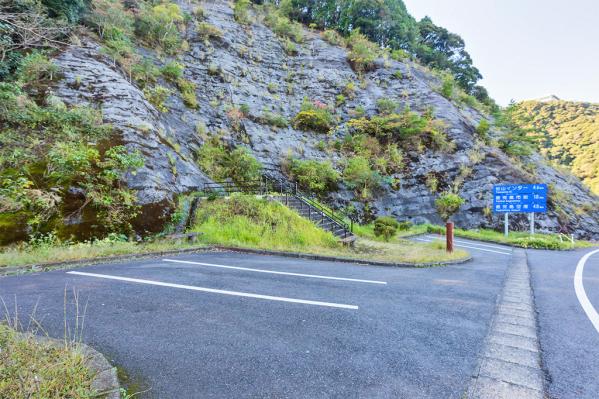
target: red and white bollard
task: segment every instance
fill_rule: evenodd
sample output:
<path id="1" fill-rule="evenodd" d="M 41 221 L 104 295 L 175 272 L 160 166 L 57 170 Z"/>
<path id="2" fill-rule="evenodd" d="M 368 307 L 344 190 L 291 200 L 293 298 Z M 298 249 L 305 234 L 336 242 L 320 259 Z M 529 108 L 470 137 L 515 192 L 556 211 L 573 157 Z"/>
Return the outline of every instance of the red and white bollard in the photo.
<path id="1" fill-rule="evenodd" d="M 447 223 L 446 221 L 446 250 L 449 254 L 453 252 L 453 242 L 454 230 L 454 226 L 453 222 L 448 221 Z"/>

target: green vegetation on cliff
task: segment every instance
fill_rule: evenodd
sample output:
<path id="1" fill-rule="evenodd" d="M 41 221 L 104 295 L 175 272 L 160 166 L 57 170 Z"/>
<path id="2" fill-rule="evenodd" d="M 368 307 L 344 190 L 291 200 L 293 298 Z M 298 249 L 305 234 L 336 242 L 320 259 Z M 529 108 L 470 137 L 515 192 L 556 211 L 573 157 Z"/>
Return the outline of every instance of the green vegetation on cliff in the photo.
<path id="1" fill-rule="evenodd" d="M 371 0 L 352 1 L 346 0 L 285 0 L 277 2 L 281 13 L 291 18 L 321 29 L 328 29 L 324 39 L 338 45 L 341 39 L 332 33 L 336 31 L 349 38 L 347 44 L 351 51 L 350 61 L 357 66 L 357 70 L 362 71 L 370 68 L 376 54 L 374 50 L 379 46 L 391 50 L 392 58 L 401 58 L 412 55 L 422 63 L 435 69 L 450 71 L 461 88 L 487 105 L 495 105 L 483 87 L 476 84 L 482 77 L 465 48 L 465 42 L 460 36 L 436 25 L 428 16 L 418 21 L 411 16 L 402 0 L 375 1 Z M 362 38 L 368 38 L 371 43 L 365 42 Z M 370 47 L 374 43 L 379 45 L 374 48 Z"/>
<path id="2" fill-rule="evenodd" d="M 538 148 L 550 161 L 568 168 L 573 174 L 581 179 L 595 194 L 599 195 L 599 104 L 557 100 L 548 102 L 531 100 L 522 102 L 515 105 L 515 115 L 517 123 L 523 128 L 528 129 L 542 137 L 538 142 Z"/>

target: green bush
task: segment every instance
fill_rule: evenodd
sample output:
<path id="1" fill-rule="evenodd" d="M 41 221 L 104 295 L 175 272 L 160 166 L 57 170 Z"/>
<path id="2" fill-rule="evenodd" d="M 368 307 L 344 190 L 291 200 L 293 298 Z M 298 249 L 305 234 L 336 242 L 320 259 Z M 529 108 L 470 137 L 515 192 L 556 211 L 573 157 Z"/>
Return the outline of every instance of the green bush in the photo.
<path id="1" fill-rule="evenodd" d="M 385 241 L 389 241 L 397 232 L 399 228 L 399 224 L 397 220 L 393 217 L 387 216 L 379 217 L 375 220 L 374 225 L 374 233 L 376 237 L 384 237 Z"/>
<path id="2" fill-rule="evenodd" d="M 359 133 L 376 137 L 389 142 L 405 140 L 413 136 L 425 132 L 428 124 L 427 120 L 419 115 L 408 110 L 404 110 L 401 114 L 392 114 L 380 116 L 374 116 L 369 119 L 367 118 L 353 119 L 348 122 L 348 126 Z"/>
<path id="3" fill-rule="evenodd" d="M 259 179 L 261 175 L 262 165 L 256 160 L 248 149 L 244 147 L 238 147 L 231 150 L 226 147 L 214 136 L 202 146 L 198 152 L 198 166 L 214 180 L 223 180 L 230 179 L 237 184 L 241 184 L 250 180 L 254 180 Z"/>
<path id="4" fill-rule="evenodd" d="M 321 34 L 322 38 L 329 43 L 333 45 L 340 46 L 344 45 L 345 41 L 343 37 L 336 31 L 332 29 L 325 29 Z"/>
<path id="5" fill-rule="evenodd" d="M 268 111 L 264 111 L 259 118 L 261 122 L 275 127 L 284 128 L 289 126 L 289 121 L 283 116 L 279 114 Z"/>
<path id="6" fill-rule="evenodd" d="M 131 12 L 124 7 L 123 2 L 116 0 L 91 0 L 92 10 L 85 18 L 85 23 L 96 31 L 102 40 L 108 41 L 115 40 L 129 41 L 134 32 L 134 18 Z"/>
<path id="7" fill-rule="evenodd" d="M 409 53 L 404 50 L 400 49 L 395 49 L 397 50 L 392 50 L 390 55 L 393 60 L 399 61 L 403 61 L 409 58 Z"/>
<path id="8" fill-rule="evenodd" d="M 303 29 L 302 25 L 297 22 L 291 20 L 282 12 L 279 9 L 272 5 L 267 4 L 265 8 L 266 10 L 265 23 L 272 29 L 275 34 L 284 38 L 288 38 L 297 43 L 301 43 L 304 38 Z"/>
<path id="9" fill-rule="evenodd" d="M 295 117 L 293 122 L 295 129 L 309 130 L 321 133 L 326 133 L 334 126 L 334 119 L 328 107 L 324 104 L 318 101 L 311 102 L 305 98 L 300 111 Z"/>
<path id="10" fill-rule="evenodd" d="M 164 103 L 168 97 L 173 93 L 168 89 L 159 85 L 151 88 L 145 88 L 143 91 L 145 98 L 152 104 L 161 112 L 167 112 L 168 110 Z"/>
<path id="11" fill-rule="evenodd" d="M 410 146 L 417 149 L 424 144 L 427 144 L 430 148 L 446 152 L 452 152 L 455 148 L 455 144 L 449 141 L 445 132 L 446 125 L 441 121 L 435 119 L 428 113 L 423 116 L 406 109 L 399 114 L 394 113 L 383 115 L 376 115 L 369 118 L 364 117 L 356 119 L 349 120 L 347 124 L 350 130 L 358 134 L 373 136 L 377 138 L 383 143 L 400 143 L 406 146 Z"/>
<path id="12" fill-rule="evenodd" d="M 486 119 L 482 119 L 476 128 L 476 132 L 479 137 L 485 141 L 488 139 L 488 133 L 490 128 L 490 124 L 489 123 Z"/>
<path id="13" fill-rule="evenodd" d="M 194 83 L 190 81 L 183 78 L 179 78 L 176 82 L 178 88 L 181 94 L 183 101 L 185 105 L 192 109 L 198 109 L 199 105 L 196 94 L 196 87 Z"/>
<path id="14" fill-rule="evenodd" d="M 61 17 L 67 19 L 71 23 L 77 22 L 87 10 L 89 6 L 89 1 L 83 0 L 42 0 L 41 2 L 48 10 L 51 17 Z"/>
<path id="15" fill-rule="evenodd" d="M 17 77 L 20 83 L 26 86 L 35 86 L 35 87 L 46 84 L 55 78 L 59 70 L 58 66 L 48 59 L 48 57 L 40 52 L 34 51 L 22 59 L 17 71 Z"/>
<path id="16" fill-rule="evenodd" d="M 251 4 L 250 0 L 235 0 L 233 9 L 234 13 L 234 17 L 237 22 L 241 24 L 248 24 L 251 22 L 249 16 L 249 9 Z"/>
<path id="17" fill-rule="evenodd" d="M 160 70 L 161 74 L 163 75 L 165 79 L 173 83 L 179 79 L 183 77 L 184 66 L 176 61 L 172 61 L 163 66 Z"/>
<path id="18" fill-rule="evenodd" d="M 292 41 L 288 38 L 285 38 L 285 42 L 284 40 L 283 45 L 284 50 L 287 55 L 297 55 L 298 53 L 297 45 Z"/>
<path id="19" fill-rule="evenodd" d="M 132 72 L 132 76 L 138 84 L 142 89 L 146 87 L 146 85 L 151 85 L 156 83 L 157 79 L 161 72 L 159 68 L 155 66 L 151 59 L 144 57 L 141 61 L 133 65 L 131 72 Z"/>
<path id="20" fill-rule="evenodd" d="M 300 187 L 319 194 L 325 194 L 336 189 L 338 181 L 340 177 L 338 172 L 332 166 L 329 161 L 321 162 L 314 160 L 309 160 L 289 159 L 284 165 L 284 167 L 291 178 L 297 181 Z"/>
<path id="21" fill-rule="evenodd" d="M 383 182 L 381 175 L 375 171 L 371 169 L 368 158 L 357 156 L 350 159 L 343 172 L 343 178 L 346 184 L 349 188 L 354 189 L 364 198 L 370 198 L 373 190 L 375 190 L 381 186 Z"/>
<path id="22" fill-rule="evenodd" d="M 184 15 L 178 5 L 174 3 L 161 3 L 151 6 L 146 3 L 141 3 L 137 20 L 135 26 L 135 33 L 148 44 L 154 46 L 158 46 L 164 51 L 169 54 L 174 54 L 182 48 L 182 39 L 180 34 L 180 30 L 185 19 Z"/>
<path id="23" fill-rule="evenodd" d="M 394 101 L 390 99 L 386 98 L 381 98 L 376 101 L 377 106 L 377 109 L 380 114 L 387 115 L 394 113 L 397 109 L 398 108 L 398 104 Z"/>
<path id="24" fill-rule="evenodd" d="M 399 223 L 398 230 L 401 231 L 406 231 L 410 230 L 413 226 L 413 223 L 409 221 L 402 221 L 400 222 Z"/>
<path id="25" fill-rule="evenodd" d="M 464 202 L 464 199 L 458 195 L 454 193 L 449 192 L 445 192 L 440 195 L 435 201 L 435 205 L 439 214 L 442 219 L 446 221 L 450 219 L 452 215 L 456 213 Z"/>
<path id="26" fill-rule="evenodd" d="M 452 99 L 453 97 L 454 92 L 455 88 L 455 81 L 452 75 L 448 74 L 444 74 L 442 78 L 442 81 L 440 91 L 443 96 L 448 99 Z"/>
<path id="27" fill-rule="evenodd" d="M 221 39 L 224 33 L 220 29 L 213 25 L 207 22 L 203 21 L 196 25 L 196 29 L 199 36 L 204 39 L 208 39 L 212 38 L 217 39 Z"/>
<path id="28" fill-rule="evenodd" d="M 354 29 L 351 33 L 347 40 L 347 44 L 350 50 L 348 53 L 348 60 L 356 72 L 360 73 L 369 71 L 374 69 L 374 63 L 380 53 L 380 48 L 375 44 L 369 41 L 367 37 L 360 33 L 360 29 Z"/>

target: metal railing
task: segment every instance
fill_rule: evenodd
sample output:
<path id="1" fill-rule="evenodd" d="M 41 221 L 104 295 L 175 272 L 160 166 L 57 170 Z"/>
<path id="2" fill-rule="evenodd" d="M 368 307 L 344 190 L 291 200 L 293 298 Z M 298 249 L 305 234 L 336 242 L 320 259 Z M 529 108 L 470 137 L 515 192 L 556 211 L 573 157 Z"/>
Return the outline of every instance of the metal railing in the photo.
<path id="1" fill-rule="evenodd" d="M 303 192 L 299 190 L 297 182 L 291 182 L 264 174 L 260 179 L 249 180 L 241 182 L 225 181 L 205 183 L 203 191 L 207 193 L 214 193 L 218 195 L 228 195 L 234 193 L 244 193 L 260 195 L 274 194 L 290 196 L 304 204 L 310 209 L 311 208 L 325 216 L 336 224 L 345 231 L 344 237 L 353 233 L 353 220 L 347 215 L 335 211 L 329 207 L 323 205 L 316 200 L 316 195 Z"/>

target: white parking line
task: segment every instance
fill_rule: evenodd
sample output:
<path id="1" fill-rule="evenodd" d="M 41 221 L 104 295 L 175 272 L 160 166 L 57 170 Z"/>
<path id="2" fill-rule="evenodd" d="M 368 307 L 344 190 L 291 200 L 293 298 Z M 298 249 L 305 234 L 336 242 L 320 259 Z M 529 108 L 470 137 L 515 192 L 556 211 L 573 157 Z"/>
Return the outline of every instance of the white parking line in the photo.
<path id="1" fill-rule="evenodd" d="M 167 287 L 191 290 L 226 295 L 252 298 L 277 301 L 303 304 L 337 308 L 357 310 L 359 306 L 345 304 L 307 300 L 283 297 L 272 296 L 242 292 L 224 290 L 201 287 L 161 282 L 158 281 L 132 278 L 100 274 L 71 271 L 65 273 L 76 275 L 122 281 Z"/>
<path id="2" fill-rule="evenodd" d="M 472 249 L 475 249 L 481 251 L 496 253 L 506 255 L 511 255 L 511 253 L 509 252 L 496 251 L 494 250 L 481 248 L 473 246 L 466 245 L 460 244 L 453 244 L 457 247 Z M 413 239 L 424 242 L 432 242 L 435 240 L 431 239 L 415 238 Z"/>
<path id="3" fill-rule="evenodd" d="M 584 289 L 583 282 L 583 272 L 586 262 L 589 258 L 591 256 L 596 253 L 599 253 L 599 249 L 590 252 L 584 255 L 579 261 L 577 265 L 574 277 L 574 284 L 576 295 L 581 305 L 587 316 L 599 334 L 599 315 L 593 306 L 588 298 Z"/>
<path id="4" fill-rule="evenodd" d="M 199 262 L 168 259 L 163 259 L 163 261 L 176 263 L 189 264 L 212 267 L 229 269 L 273 274 L 281 275 L 305 277 L 310 278 L 314 278 L 335 280 L 353 282 L 376 284 L 386 285 L 388 282 L 381 281 L 357 279 L 319 275 L 304 274 L 288 272 L 285 272 L 270 270 L 249 268 L 243 267 L 214 264 Z"/>
<path id="5" fill-rule="evenodd" d="M 486 244 L 481 243 L 472 241 L 468 241 L 454 238 L 454 242 L 462 243 L 465 244 L 469 244 L 484 247 L 492 248 L 506 251 L 510 251 L 511 249 L 510 247 L 494 245 Z M 443 236 L 437 236 L 428 235 L 425 237 L 429 238 L 442 239 L 445 237 Z"/>

